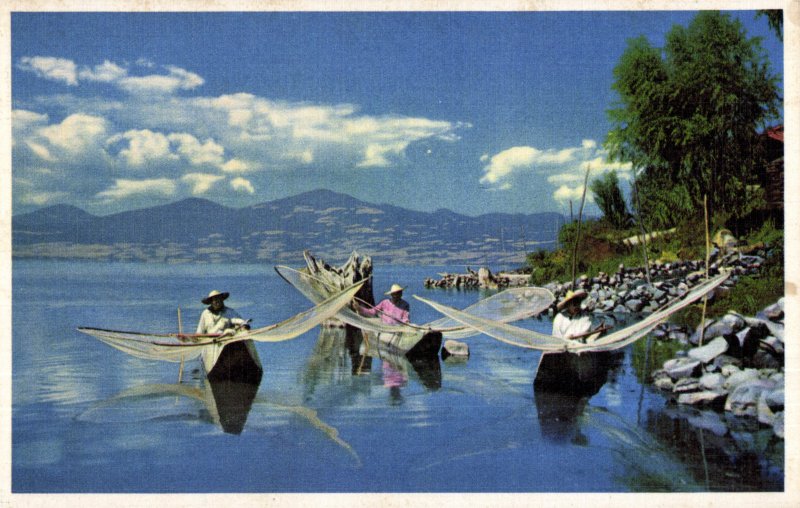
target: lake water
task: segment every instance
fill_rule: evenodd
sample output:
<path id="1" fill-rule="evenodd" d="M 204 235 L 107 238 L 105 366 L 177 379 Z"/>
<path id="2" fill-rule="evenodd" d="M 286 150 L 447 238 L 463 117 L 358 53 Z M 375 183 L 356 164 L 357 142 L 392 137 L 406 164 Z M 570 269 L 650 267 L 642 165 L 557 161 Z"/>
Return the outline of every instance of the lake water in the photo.
<path id="1" fill-rule="evenodd" d="M 309 308 L 309 303 L 268 266 L 184 266 L 15 261 L 13 265 L 13 345 L 12 492 L 23 493 L 377 492 L 569 492 L 774 491 L 783 489 L 783 445 L 767 429 L 669 405 L 663 396 L 638 382 L 659 360 L 643 340 L 600 369 L 601 382 L 580 397 L 532 388 L 540 353 L 503 344 L 483 335 L 467 339 L 472 354 L 466 362 L 439 361 L 412 365 L 402 359 L 359 357 L 346 347 L 342 331 L 315 329 L 291 341 L 256 345 L 265 371 L 260 385 L 249 393 L 227 393 L 203 380 L 198 361 L 188 363 L 178 385 L 179 364 L 144 360 L 127 355 L 75 330 L 79 326 L 146 331 L 177 331 L 177 307 L 181 306 L 184 330 L 192 331 L 204 306 L 198 301 L 213 288 L 233 293 L 227 303 L 261 327 Z M 456 307 L 466 307 L 482 293 L 424 289 L 423 279 L 464 267 L 376 267 L 375 275 L 376 293 L 396 282 L 406 286 L 414 323 L 424 323 L 440 316 L 410 296 L 416 294 Z M 530 319 L 519 325 L 549 333 L 550 321 Z"/>

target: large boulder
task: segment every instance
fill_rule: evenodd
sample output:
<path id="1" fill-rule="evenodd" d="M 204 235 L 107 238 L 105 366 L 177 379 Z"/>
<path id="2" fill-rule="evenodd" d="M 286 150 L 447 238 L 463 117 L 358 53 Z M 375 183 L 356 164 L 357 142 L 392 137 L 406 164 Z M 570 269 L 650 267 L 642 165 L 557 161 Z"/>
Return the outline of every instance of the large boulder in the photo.
<path id="1" fill-rule="evenodd" d="M 756 379 L 744 382 L 736 386 L 728 396 L 724 406 L 725 410 L 737 416 L 757 416 L 758 412 L 758 402 L 763 391 L 772 389 L 775 384 L 767 380 Z"/>
<path id="2" fill-rule="evenodd" d="M 704 364 L 711 362 L 717 357 L 725 353 L 729 350 L 729 345 L 726 339 L 722 337 L 715 338 L 705 345 L 700 347 L 694 348 L 688 351 L 688 357 L 701 362 Z"/>
<path id="3" fill-rule="evenodd" d="M 663 369 L 672 380 L 676 380 L 687 377 L 693 376 L 701 367 L 701 362 L 690 358 L 675 358 L 666 361 L 663 365 Z"/>

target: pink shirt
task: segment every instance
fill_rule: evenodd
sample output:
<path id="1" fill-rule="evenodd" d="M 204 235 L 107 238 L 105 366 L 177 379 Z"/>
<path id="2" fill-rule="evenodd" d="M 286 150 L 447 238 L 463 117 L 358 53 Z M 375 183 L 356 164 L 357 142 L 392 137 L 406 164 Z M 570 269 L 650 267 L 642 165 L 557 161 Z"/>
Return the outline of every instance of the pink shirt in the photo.
<path id="1" fill-rule="evenodd" d="M 379 313 L 382 322 L 386 324 L 408 323 L 410 319 L 409 316 L 409 304 L 404 300 L 400 299 L 397 306 L 391 299 L 385 299 L 373 308 L 361 307 L 360 312 L 362 315 L 373 316 Z"/>

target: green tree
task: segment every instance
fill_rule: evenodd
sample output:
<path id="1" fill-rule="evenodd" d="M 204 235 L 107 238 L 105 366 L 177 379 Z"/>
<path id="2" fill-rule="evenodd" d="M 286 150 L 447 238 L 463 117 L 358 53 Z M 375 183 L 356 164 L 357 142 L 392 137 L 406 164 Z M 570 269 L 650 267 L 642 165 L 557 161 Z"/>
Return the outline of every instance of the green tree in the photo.
<path id="1" fill-rule="evenodd" d="M 622 229 L 630 225 L 631 220 L 631 216 L 628 210 L 620 188 L 616 171 L 611 171 L 598 178 L 591 181 L 590 188 L 594 196 L 595 201 L 602 212 L 606 220 L 615 228 Z"/>
<path id="2" fill-rule="evenodd" d="M 763 16 L 766 16 L 768 24 L 775 33 L 779 40 L 783 41 L 782 31 L 783 21 L 783 10 L 756 10 L 756 18 L 759 18 Z"/>
<path id="3" fill-rule="evenodd" d="M 636 172 L 642 216 L 657 211 L 664 221 L 692 213 L 692 209 L 702 208 L 703 196 L 708 195 L 710 212 L 739 216 L 747 211 L 748 199 L 745 187 L 756 179 L 753 168 L 760 164 L 757 132 L 778 116 L 777 78 L 773 75 L 758 38 L 748 38 L 740 22 L 721 12 L 700 12 L 687 27 L 676 25 L 667 33 L 664 49 L 655 48 L 643 37 L 632 39 L 614 70 L 614 89 L 619 97 L 618 103 L 608 113 L 613 126 L 605 142 L 612 159 L 631 162 Z"/>

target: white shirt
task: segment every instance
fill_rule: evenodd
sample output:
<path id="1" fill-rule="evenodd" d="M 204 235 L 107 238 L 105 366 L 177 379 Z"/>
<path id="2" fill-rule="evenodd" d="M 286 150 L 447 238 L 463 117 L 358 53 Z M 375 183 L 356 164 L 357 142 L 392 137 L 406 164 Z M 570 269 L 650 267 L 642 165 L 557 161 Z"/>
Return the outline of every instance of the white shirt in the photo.
<path id="1" fill-rule="evenodd" d="M 556 337 L 565 338 L 569 339 L 589 331 L 592 325 L 592 320 L 591 316 L 582 316 L 571 318 L 564 313 L 558 313 L 553 320 L 553 326 L 552 335 Z"/>
<path id="2" fill-rule="evenodd" d="M 234 310 L 228 307 L 224 307 L 217 315 L 207 308 L 201 314 L 196 333 L 199 334 L 220 334 L 227 330 L 235 327 L 234 319 L 242 319 L 240 315 Z"/>

